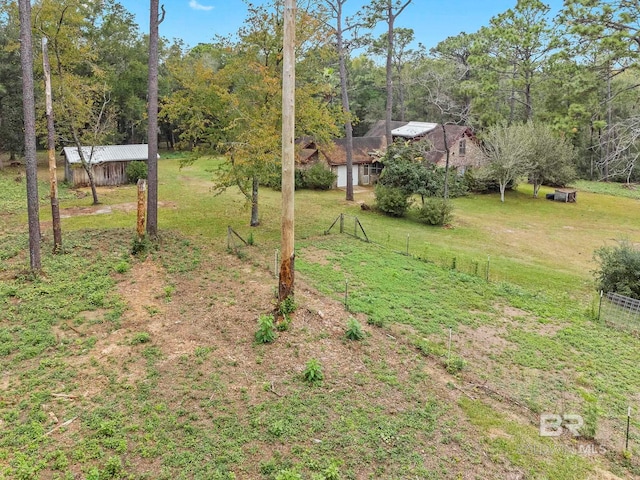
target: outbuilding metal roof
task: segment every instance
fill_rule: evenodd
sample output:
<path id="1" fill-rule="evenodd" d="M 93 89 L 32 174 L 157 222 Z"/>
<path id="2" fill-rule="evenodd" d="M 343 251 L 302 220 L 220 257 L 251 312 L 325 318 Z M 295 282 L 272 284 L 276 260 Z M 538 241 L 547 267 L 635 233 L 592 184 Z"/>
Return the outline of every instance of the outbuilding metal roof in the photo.
<path id="1" fill-rule="evenodd" d="M 131 145 L 122 145 L 100 146 L 91 147 L 87 146 L 81 147 L 86 160 L 92 164 L 98 164 L 106 162 L 133 161 L 144 161 L 148 159 L 148 144 L 135 144 Z M 80 156 L 77 147 L 64 147 L 63 152 L 69 164 L 77 164 L 81 163 Z"/>
<path id="2" fill-rule="evenodd" d="M 394 136 L 412 139 L 413 138 L 424 135 L 437 127 L 437 123 L 417 122 L 409 122 L 409 123 L 401 127 L 392 130 L 392 135 Z"/>

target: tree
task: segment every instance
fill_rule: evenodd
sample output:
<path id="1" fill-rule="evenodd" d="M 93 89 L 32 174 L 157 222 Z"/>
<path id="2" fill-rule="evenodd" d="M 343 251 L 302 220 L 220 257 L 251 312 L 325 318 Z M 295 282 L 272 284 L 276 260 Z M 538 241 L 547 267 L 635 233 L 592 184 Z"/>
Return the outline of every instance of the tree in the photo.
<path id="1" fill-rule="evenodd" d="M 629 183 L 634 175 L 637 174 L 638 159 L 640 158 L 640 116 L 635 115 L 629 118 L 620 120 L 609 127 L 604 138 L 605 149 L 605 155 L 597 165 L 600 170 L 604 171 L 606 166 L 607 178 L 615 178 L 623 180 Z"/>
<path id="2" fill-rule="evenodd" d="M 9 161 L 14 161 L 17 155 L 23 153 L 24 147 L 22 89 L 20 67 L 19 49 L 13 46 L 19 35 L 19 25 L 17 9 L 13 2 L 5 7 L 5 9 L 0 8 L 0 149 L 9 154 Z M 2 160 L 0 160 L 0 170 L 2 167 Z"/>
<path id="3" fill-rule="evenodd" d="M 394 73 L 395 80 L 394 84 L 397 95 L 397 117 L 401 122 L 406 120 L 405 77 L 405 65 L 415 53 L 409 46 L 415 38 L 413 29 L 403 28 L 394 28 L 393 34 L 394 38 L 392 43 L 393 47 L 391 58 L 391 62 Z M 377 39 L 372 42 L 368 50 L 375 55 L 386 55 L 388 50 L 389 42 L 388 32 L 383 34 Z"/>
<path id="4" fill-rule="evenodd" d="M 282 139 L 282 15 L 281 7 L 252 5 L 249 9 L 249 15 L 239 32 L 237 42 L 219 41 L 211 47 L 223 61 L 210 62 L 211 58 L 186 56 L 193 67 L 189 78 L 175 77 L 180 87 L 165 102 L 166 118 L 177 122 L 181 140 L 192 140 L 197 153 L 210 152 L 223 153 L 228 160 L 216 179 L 216 192 L 236 185 L 251 205 L 251 226 L 259 226 L 258 201 L 259 186 L 270 176 L 281 169 Z M 332 104 L 334 90 L 317 61 L 328 58 L 333 48 L 326 43 L 326 33 L 315 12 L 298 9 L 296 25 L 296 137 L 312 136 L 317 143 L 327 144 L 332 137 L 339 135 L 338 122 L 343 123 L 344 119 L 340 108 Z"/>
<path id="5" fill-rule="evenodd" d="M 89 37 L 85 35 L 86 29 L 95 22 L 99 22 L 102 10 L 95 8 L 99 5 L 84 3 L 79 0 L 66 0 L 61 2 L 42 1 L 34 18 L 35 28 L 47 39 L 52 52 L 52 82 L 56 100 L 54 104 L 54 115 L 56 119 L 56 128 L 61 142 L 73 145 L 77 148 L 82 167 L 88 175 L 94 205 L 99 203 L 92 166 L 93 154 L 96 146 L 114 141 L 117 135 L 115 119 L 115 111 L 105 70 L 97 61 L 99 51 Z"/>
<path id="6" fill-rule="evenodd" d="M 19 0 L 20 36 L 20 51 L 22 78 L 25 157 L 26 170 L 29 241 L 30 267 L 32 272 L 36 273 L 41 270 L 40 228 L 39 219 L 39 203 L 37 173 L 36 143 L 35 104 L 34 91 L 32 35 L 31 30 L 31 7 L 30 0 Z"/>
<path id="7" fill-rule="evenodd" d="M 556 26 L 548 22 L 549 7 L 539 0 L 518 0 L 515 7 L 491 19 L 490 26 L 482 28 L 474 37 L 473 54 L 469 60 L 481 74 L 479 87 L 488 104 L 496 104 L 496 93 L 501 98 L 500 107 L 506 110 L 506 120 L 509 125 L 515 122 L 526 122 L 533 119 L 535 107 L 534 102 L 534 90 L 544 67 L 551 56 L 561 45 L 560 38 L 556 31 Z"/>
<path id="8" fill-rule="evenodd" d="M 529 159 L 530 132 L 526 125 L 519 124 L 509 126 L 504 123 L 489 127 L 483 138 L 484 144 L 483 148 L 488 161 L 487 166 L 483 168 L 482 173 L 485 178 L 495 180 L 499 185 L 501 201 L 505 201 L 505 191 L 508 184 L 516 182 L 518 178 L 528 173 L 530 164 Z"/>
<path id="9" fill-rule="evenodd" d="M 369 16 L 371 23 L 376 23 L 380 20 L 384 20 L 388 26 L 387 33 L 386 70 L 386 108 L 385 115 L 387 143 L 391 144 L 393 141 L 391 130 L 392 115 L 393 107 L 393 64 L 394 42 L 395 41 L 394 32 L 395 22 L 397 18 L 406 8 L 410 4 L 412 0 L 373 0 L 368 7 Z"/>
<path id="10" fill-rule="evenodd" d="M 353 21 L 344 23 L 343 7 L 347 0 L 324 0 L 329 7 L 331 16 L 335 19 L 335 27 L 332 28 L 336 41 L 336 47 L 338 55 L 340 79 L 340 87 L 342 106 L 343 112 L 345 116 L 345 121 L 344 125 L 346 142 L 346 166 L 347 172 L 346 201 L 353 201 L 354 197 L 353 192 L 353 127 L 350 108 L 348 90 L 348 80 L 346 63 L 349 52 L 349 42 L 345 37 L 345 33 L 358 27 L 358 24 Z"/>
<path id="11" fill-rule="evenodd" d="M 150 23 L 149 46 L 148 89 L 148 170 L 147 217 L 147 234 L 153 239 L 157 237 L 158 221 L 158 106 L 158 86 L 159 24 L 164 20 L 164 6 L 162 10 L 162 17 L 159 17 L 159 0 L 150 0 Z"/>
<path id="12" fill-rule="evenodd" d="M 620 241 L 617 246 L 609 247 L 602 247 L 594 252 L 594 260 L 598 263 L 598 267 L 594 272 L 598 285 L 598 289 L 607 292 L 613 292 L 640 300 L 640 251 L 627 241 Z"/>
<path id="13" fill-rule="evenodd" d="M 615 155 L 609 150 L 613 145 L 611 138 L 616 133 L 607 131 L 616 123 L 614 102 L 620 94 L 640 87 L 640 82 L 634 82 L 630 84 L 618 83 L 620 88 L 616 88 L 616 79 L 637 66 L 640 49 L 640 2 L 636 0 L 608 2 L 600 0 L 587 1 L 568 0 L 559 19 L 568 27 L 568 32 L 576 37 L 577 41 L 574 47 L 576 58 L 595 72 L 599 80 L 599 101 L 594 113 L 594 128 L 599 145 L 594 142 L 593 149 L 600 151 L 597 163 L 601 168 L 601 179 L 608 180 L 610 175 L 608 159 Z"/>
<path id="14" fill-rule="evenodd" d="M 562 186 L 575 179 L 575 169 L 574 165 L 576 156 L 574 147 L 569 139 L 565 136 L 561 137 L 548 126 L 541 123 L 530 123 L 525 126 L 529 131 L 529 150 L 528 154 L 529 160 L 528 173 L 529 179 L 534 188 L 533 196 L 537 198 L 540 187 L 544 184 Z"/>

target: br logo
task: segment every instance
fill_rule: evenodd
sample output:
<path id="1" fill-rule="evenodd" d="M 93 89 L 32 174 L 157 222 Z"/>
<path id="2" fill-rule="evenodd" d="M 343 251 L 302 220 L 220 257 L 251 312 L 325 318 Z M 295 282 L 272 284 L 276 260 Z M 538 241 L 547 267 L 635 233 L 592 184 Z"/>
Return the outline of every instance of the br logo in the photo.
<path id="1" fill-rule="evenodd" d="M 580 430 L 584 423 L 583 419 L 580 415 L 572 414 L 558 415 L 560 414 L 541 414 L 540 417 L 539 430 L 540 436 L 547 437 L 554 437 L 561 436 L 564 430 L 568 431 L 575 437 L 580 436 Z"/>

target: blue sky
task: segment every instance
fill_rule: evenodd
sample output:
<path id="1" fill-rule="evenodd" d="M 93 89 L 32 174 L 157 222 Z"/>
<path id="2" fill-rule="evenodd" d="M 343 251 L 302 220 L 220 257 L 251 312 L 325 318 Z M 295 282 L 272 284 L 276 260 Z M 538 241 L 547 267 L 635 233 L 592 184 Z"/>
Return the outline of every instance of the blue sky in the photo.
<path id="1" fill-rule="evenodd" d="M 449 36 L 454 36 L 463 31 L 471 33 L 488 24 L 490 18 L 514 6 L 517 0 L 414 0 L 396 21 L 396 27 L 413 28 L 417 41 L 430 48 Z M 167 13 L 165 21 L 160 25 L 160 34 L 168 39 L 181 38 L 187 46 L 194 46 L 202 42 L 209 42 L 216 34 L 224 36 L 235 33 L 242 24 L 246 16 L 246 4 L 241 0 L 160 0 L 165 6 Z M 149 19 L 149 2 L 145 0 L 119 0 L 134 16 L 143 31 L 148 31 Z M 345 7 L 355 9 L 369 2 L 365 0 L 348 0 Z M 562 7 L 562 0 L 547 0 L 555 13 Z M 263 0 L 253 0 L 256 5 Z"/>

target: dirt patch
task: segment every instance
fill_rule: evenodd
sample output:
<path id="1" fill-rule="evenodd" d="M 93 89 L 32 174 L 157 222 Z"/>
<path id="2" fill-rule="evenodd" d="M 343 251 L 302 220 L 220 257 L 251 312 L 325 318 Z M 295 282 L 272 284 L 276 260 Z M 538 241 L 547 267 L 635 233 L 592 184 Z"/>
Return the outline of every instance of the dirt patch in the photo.
<path id="1" fill-rule="evenodd" d="M 118 211 L 129 213 L 137 211 L 137 203 L 132 202 L 128 203 L 124 203 L 112 205 L 98 205 L 83 207 L 73 207 L 65 208 L 60 210 L 60 218 L 69 218 L 77 216 L 109 214 Z M 176 202 L 158 202 L 158 206 L 164 208 L 177 208 Z"/>
<path id="2" fill-rule="evenodd" d="M 330 251 L 323 249 L 319 249 L 312 246 L 309 246 L 304 249 L 304 259 L 309 262 L 314 263 L 325 266 L 331 264 L 327 257 L 330 253 Z"/>

